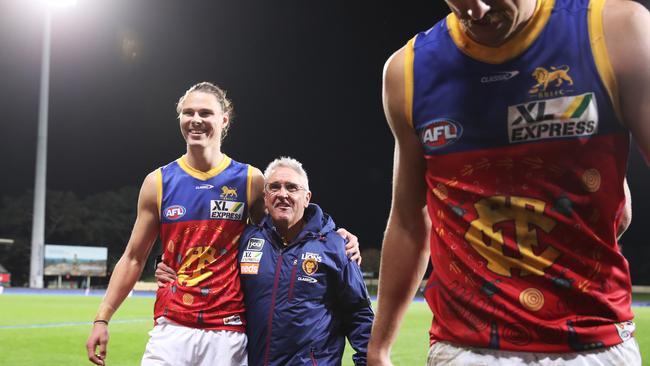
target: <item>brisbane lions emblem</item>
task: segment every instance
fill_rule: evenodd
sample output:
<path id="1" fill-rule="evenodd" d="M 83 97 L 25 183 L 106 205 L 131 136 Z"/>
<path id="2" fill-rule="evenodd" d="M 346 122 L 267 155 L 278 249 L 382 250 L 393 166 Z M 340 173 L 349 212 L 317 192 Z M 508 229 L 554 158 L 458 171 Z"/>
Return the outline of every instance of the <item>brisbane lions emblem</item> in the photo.
<path id="1" fill-rule="evenodd" d="M 222 191 L 221 196 L 222 198 L 237 197 L 237 192 L 236 188 L 226 187 L 228 186 L 222 186 L 221 189 Z"/>
<path id="2" fill-rule="evenodd" d="M 530 90 L 531 95 L 541 91 L 545 91 L 550 83 L 555 81 L 555 87 L 559 87 L 566 81 L 568 85 L 573 85 L 573 81 L 569 74 L 570 67 L 566 65 L 563 65 L 559 67 L 550 66 L 550 71 L 542 67 L 536 67 L 532 74 L 537 83 Z"/>
<path id="3" fill-rule="evenodd" d="M 303 260 L 302 267 L 303 271 L 308 275 L 313 275 L 318 269 L 318 263 L 315 259 L 311 258 L 310 258 Z"/>

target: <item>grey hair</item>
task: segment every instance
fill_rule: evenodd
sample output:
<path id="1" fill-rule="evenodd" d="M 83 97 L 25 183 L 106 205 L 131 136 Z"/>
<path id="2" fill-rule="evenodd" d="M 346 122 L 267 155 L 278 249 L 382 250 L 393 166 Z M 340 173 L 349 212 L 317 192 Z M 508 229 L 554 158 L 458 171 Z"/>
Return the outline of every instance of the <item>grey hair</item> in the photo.
<path id="1" fill-rule="evenodd" d="M 307 173 L 302 166 L 302 163 L 293 158 L 283 156 L 272 161 L 266 168 L 264 172 L 264 177 L 267 181 L 271 175 L 277 168 L 284 167 L 289 168 L 293 170 L 297 173 L 304 179 L 305 185 L 305 189 L 309 192 L 309 185 Z"/>

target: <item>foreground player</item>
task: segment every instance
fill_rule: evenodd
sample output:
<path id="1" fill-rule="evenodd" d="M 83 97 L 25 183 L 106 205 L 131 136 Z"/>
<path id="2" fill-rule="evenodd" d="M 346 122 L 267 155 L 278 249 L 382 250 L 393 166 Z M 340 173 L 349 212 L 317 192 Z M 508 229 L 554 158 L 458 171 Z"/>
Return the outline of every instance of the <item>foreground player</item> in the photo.
<path id="1" fill-rule="evenodd" d="M 108 335 L 108 322 L 133 287 L 139 277 L 156 238 L 160 234 L 164 250 L 163 261 L 178 272 L 178 282 L 158 290 L 154 313 L 156 322 L 142 360 L 142 365 L 172 364 L 177 365 L 245 365 L 247 361 L 243 298 L 237 268 L 238 241 L 249 217 L 257 223 L 263 215 L 263 176 L 258 169 L 235 161 L 220 151 L 221 143 L 231 123 L 232 106 L 224 91 L 215 85 L 205 82 L 194 85 L 180 99 L 177 106 L 181 132 L 187 144 L 187 153 L 177 160 L 149 174 L 145 179 L 140 192 L 136 222 L 124 253 L 114 269 L 105 297 L 100 306 L 86 345 L 89 360 L 98 365 L 105 364 Z"/>
<path id="2" fill-rule="evenodd" d="M 429 253 L 434 270 L 424 291 L 433 315 L 428 365 L 502 364 L 507 365 L 639 365 L 641 361 L 634 334 L 629 269 L 616 241 L 625 218 L 624 179 L 631 131 L 646 159 L 650 161 L 650 15 L 640 4 L 623 0 L 505 0 L 501 1 L 447 0 L 453 13 L 425 33 L 421 33 L 387 61 L 384 79 L 384 104 L 389 124 L 396 138 L 393 201 L 383 247 L 377 312 L 367 356 L 371 365 L 390 365 L 390 350 L 400 323 L 423 274 Z"/>

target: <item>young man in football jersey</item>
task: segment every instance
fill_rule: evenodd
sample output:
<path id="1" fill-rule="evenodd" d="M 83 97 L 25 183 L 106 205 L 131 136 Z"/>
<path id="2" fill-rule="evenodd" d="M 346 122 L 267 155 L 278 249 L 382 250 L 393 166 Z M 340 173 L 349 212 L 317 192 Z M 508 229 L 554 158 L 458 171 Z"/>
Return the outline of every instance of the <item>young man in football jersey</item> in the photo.
<path id="1" fill-rule="evenodd" d="M 639 365 L 641 361 L 634 334 L 629 267 L 616 240 L 629 221 L 625 179 L 630 132 L 646 159 L 650 161 L 650 13 L 638 3 L 625 0 L 446 0 L 452 13 L 425 33 L 418 34 L 385 63 L 383 98 L 386 115 L 396 141 L 392 206 L 383 245 L 377 311 L 368 352 L 369 365 L 390 365 L 390 351 L 403 317 L 425 271 L 430 254 L 433 271 L 423 292 L 433 313 L 428 365 L 502 364 L 507 365 Z"/>

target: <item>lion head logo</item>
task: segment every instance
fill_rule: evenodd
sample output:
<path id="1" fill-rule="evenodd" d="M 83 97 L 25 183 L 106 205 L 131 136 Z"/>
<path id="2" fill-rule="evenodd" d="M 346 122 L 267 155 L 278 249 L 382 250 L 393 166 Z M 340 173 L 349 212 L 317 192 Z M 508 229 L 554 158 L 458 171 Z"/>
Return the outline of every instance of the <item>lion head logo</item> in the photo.
<path id="1" fill-rule="evenodd" d="M 542 67 L 538 67 L 533 71 L 532 76 L 538 82 L 530 90 L 530 94 L 537 93 L 541 91 L 545 91 L 551 82 L 556 81 L 555 87 L 558 87 L 562 85 L 565 80 L 569 85 L 573 85 L 573 80 L 568 74 L 570 69 L 568 65 L 563 65 L 559 67 L 550 66 L 550 71 Z"/>
<path id="2" fill-rule="evenodd" d="M 315 259 L 311 258 L 310 258 L 303 260 L 302 267 L 303 271 L 308 275 L 311 275 L 315 273 L 318 269 L 318 263 Z"/>

